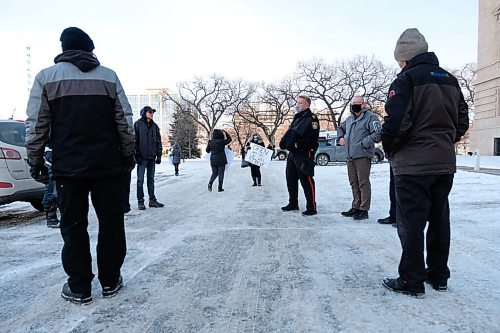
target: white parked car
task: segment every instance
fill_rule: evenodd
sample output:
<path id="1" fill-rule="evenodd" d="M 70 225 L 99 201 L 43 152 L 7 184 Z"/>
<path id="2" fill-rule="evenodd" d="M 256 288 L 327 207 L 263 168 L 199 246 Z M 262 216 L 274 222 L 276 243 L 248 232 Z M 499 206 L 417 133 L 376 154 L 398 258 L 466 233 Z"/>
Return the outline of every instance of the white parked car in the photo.
<path id="1" fill-rule="evenodd" d="M 34 180 L 30 175 L 25 144 L 26 129 L 24 122 L 11 120 L 0 120 L 0 205 L 11 203 L 17 201 L 23 201 L 30 202 L 33 207 L 39 211 L 43 211 L 43 206 L 42 201 L 45 185 Z"/>

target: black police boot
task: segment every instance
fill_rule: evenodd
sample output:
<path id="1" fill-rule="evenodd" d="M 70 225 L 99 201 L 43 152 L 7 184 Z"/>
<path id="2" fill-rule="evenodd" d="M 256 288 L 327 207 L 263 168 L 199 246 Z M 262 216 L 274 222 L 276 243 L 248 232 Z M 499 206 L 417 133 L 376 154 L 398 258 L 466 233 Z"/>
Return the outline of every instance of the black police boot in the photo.
<path id="1" fill-rule="evenodd" d="M 281 210 L 284 211 L 290 211 L 299 210 L 299 209 L 298 205 L 294 205 L 289 203 L 288 205 L 281 207 Z"/>

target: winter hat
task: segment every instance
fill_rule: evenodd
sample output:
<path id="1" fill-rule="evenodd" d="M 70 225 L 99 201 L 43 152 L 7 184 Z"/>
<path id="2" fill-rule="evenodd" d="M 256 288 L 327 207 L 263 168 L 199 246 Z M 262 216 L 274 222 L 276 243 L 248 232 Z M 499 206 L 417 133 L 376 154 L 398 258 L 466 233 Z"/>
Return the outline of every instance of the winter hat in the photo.
<path id="1" fill-rule="evenodd" d="M 153 113 L 157 111 L 149 106 L 146 106 L 144 107 L 140 110 L 140 115 L 141 117 L 145 117 L 147 112 L 152 111 Z"/>
<path id="2" fill-rule="evenodd" d="M 65 29 L 62 33 L 60 38 L 62 49 L 63 51 L 72 50 L 80 50 L 90 52 L 94 49 L 94 45 L 92 39 L 82 30 L 76 27 L 70 27 Z"/>
<path id="3" fill-rule="evenodd" d="M 408 61 L 420 54 L 424 53 L 428 51 L 428 45 L 426 41 L 424 36 L 415 28 L 409 28 L 403 32 L 397 41 L 396 46 L 394 52 L 394 56 L 397 61 Z"/>

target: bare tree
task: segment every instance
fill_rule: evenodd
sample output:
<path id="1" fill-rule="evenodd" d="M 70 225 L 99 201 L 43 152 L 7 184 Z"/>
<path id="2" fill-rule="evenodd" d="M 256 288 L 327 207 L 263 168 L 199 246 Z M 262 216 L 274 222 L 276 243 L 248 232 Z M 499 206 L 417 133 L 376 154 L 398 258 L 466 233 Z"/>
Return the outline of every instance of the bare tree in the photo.
<path id="1" fill-rule="evenodd" d="M 294 98 L 297 93 L 294 89 L 295 83 L 293 78 L 287 78 L 276 84 L 269 84 L 263 83 L 259 84 L 257 91 L 252 100 L 248 100 L 247 104 L 239 110 L 236 116 L 241 118 L 258 128 L 260 128 L 270 143 L 274 146 L 276 132 L 285 121 L 290 118 L 290 111 L 295 104 Z"/>
<path id="2" fill-rule="evenodd" d="M 310 62 L 299 63 L 297 75 L 301 83 L 302 89 L 313 99 L 323 102 L 329 112 L 329 121 L 333 122 L 335 129 L 339 126 L 342 120 L 344 112 L 348 109 L 351 101 L 354 96 L 359 95 L 363 96 L 366 103 L 370 106 L 377 104 L 384 103 L 386 99 L 388 89 L 396 73 L 395 69 L 387 67 L 373 57 L 369 58 L 365 56 L 358 56 L 352 59 L 343 61 L 333 64 L 327 64 L 323 59 L 316 59 Z"/>
<path id="3" fill-rule="evenodd" d="M 477 71 L 475 63 L 466 63 L 462 68 L 449 70 L 457 79 L 462 89 L 465 101 L 467 103 L 469 111 L 469 116 L 471 123 L 474 117 L 474 106 L 475 94 L 474 89 Z M 473 126 L 470 126 L 469 130 L 464 134 L 459 143 L 456 144 L 455 149 L 457 153 L 462 152 L 464 153 L 468 151 L 470 139 L 470 132 Z"/>
<path id="4" fill-rule="evenodd" d="M 213 74 L 207 80 L 200 78 L 196 78 L 191 82 L 182 82 L 177 84 L 177 94 L 164 90 L 161 93 L 162 98 L 174 102 L 181 111 L 188 112 L 191 117 L 205 130 L 209 138 L 211 134 L 223 115 L 228 114 L 239 107 L 252 93 L 252 86 L 240 80 L 232 81 L 226 80 L 222 75 Z"/>

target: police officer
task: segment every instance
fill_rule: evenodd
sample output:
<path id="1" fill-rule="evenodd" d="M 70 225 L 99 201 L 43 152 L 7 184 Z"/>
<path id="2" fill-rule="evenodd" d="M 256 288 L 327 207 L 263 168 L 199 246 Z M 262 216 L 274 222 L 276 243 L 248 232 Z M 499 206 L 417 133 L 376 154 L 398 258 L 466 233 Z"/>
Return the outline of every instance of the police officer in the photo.
<path id="1" fill-rule="evenodd" d="M 310 111 L 311 99 L 307 96 L 301 95 L 297 97 L 296 114 L 289 128 L 283 137 L 280 142 L 280 148 L 289 150 L 286 168 L 286 177 L 289 196 L 289 203 L 285 206 L 280 208 L 284 211 L 293 211 L 299 209 L 298 202 L 298 181 L 300 180 L 307 202 L 306 209 L 301 215 L 308 216 L 317 214 L 317 209 L 315 199 L 314 164 L 314 156 L 318 146 L 319 131 L 320 130 L 318 117 Z"/>

